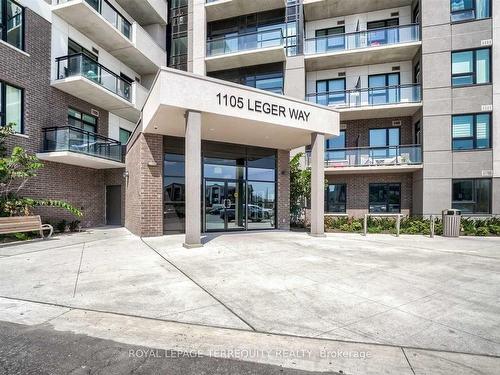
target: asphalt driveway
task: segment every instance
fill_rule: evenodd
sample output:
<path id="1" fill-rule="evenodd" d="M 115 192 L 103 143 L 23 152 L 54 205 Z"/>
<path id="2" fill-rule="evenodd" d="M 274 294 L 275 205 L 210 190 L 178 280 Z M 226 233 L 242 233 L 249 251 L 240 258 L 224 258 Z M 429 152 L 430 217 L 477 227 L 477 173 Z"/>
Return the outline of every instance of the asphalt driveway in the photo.
<path id="1" fill-rule="evenodd" d="M 257 332 L 377 344 L 494 356 L 500 356 L 500 238 L 431 239 L 421 236 L 368 235 L 331 234 L 324 238 L 314 238 L 302 233 L 279 232 L 239 233 L 209 236 L 203 248 L 187 250 L 182 247 L 182 236 L 174 236 L 140 239 L 122 228 L 102 228 L 49 240 L 0 247 L 0 315 L 9 313 L 9 301 L 21 300 L 96 312 L 111 312 L 130 316 Z"/>

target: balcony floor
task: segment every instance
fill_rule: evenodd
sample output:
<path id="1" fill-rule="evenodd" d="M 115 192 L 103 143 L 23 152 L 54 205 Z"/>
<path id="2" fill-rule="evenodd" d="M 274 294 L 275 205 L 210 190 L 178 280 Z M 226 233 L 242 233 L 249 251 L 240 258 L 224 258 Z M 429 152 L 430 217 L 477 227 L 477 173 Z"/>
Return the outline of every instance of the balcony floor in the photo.
<path id="1" fill-rule="evenodd" d="M 363 48 L 348 50 L 343 50 L 305 55 L 305 64 L 307 72 L 330 69 L 333 69 L 350 66 L 360 66 L 394 62 L 412 60 L 418 51 L 421 45 L 421 41 L 381 46 L 374 46 Z"/>
<path id="2" fill-rule="evenodd" d="M 423 164 L 415 164 L 411 165 L 383 165 L 377 166 L 355 167 L 344 167 L 340 166 L 334 167 L 325 165 L 325 175 L 338 174 L 360 174 L 383 173 L 409 173 L 417 171 L 423 168 Z"/>
<path id="3" fill-rule="evenodd" d="M 372 106 L 341 108 L 335 108 L 340 114 L 341 121 L 356 120 L 393 117 L 404 117 L 413 116 L 422 106 L 422 102 L 418 102 L 414 103 L 402 103 L 382 105 Z"/>
<path id="4" fill-rule="evenodd" d="M 125 164 L 117 161 L 107 159 L 80 153 L 68 151 L 58 151 L 54 152 L 47 152 L 37 153 L 36 156 L 41 160 L 52 162 L 72 165 L 89 168 L 96 169 L 102 169 L 125 168 Z"/>
<path id="5" fill-rule="evenodd" d="M 240 67 L 258 65 L 285 61 L 286 57 L 286 53 L 285 49 L 282 45 L 270 47 L 243 51 L 238 52 L 206 57 L 206 68 L 208 72 L 235 68 Z"/>
<path id="6" fill-rule="evenodd" d="M 217 0 L 205 4 L 207 22 L 224 19 L 247 14 L 272 10 L 286 7 L 286 0 Z"/>

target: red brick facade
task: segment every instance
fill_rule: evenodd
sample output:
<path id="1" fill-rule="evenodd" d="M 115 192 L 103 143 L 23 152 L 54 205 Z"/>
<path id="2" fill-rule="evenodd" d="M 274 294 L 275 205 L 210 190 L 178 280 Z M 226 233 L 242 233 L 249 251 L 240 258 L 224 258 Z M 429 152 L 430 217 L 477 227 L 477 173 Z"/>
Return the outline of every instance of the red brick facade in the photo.
<path id="1" fill-rule="evenodd" d="M 277 215 L 278 220 L 277 225 L 278 229 L 286 230 L 290 230 L 290 152 L 285 150 L 278 150 L 278 178 Z"/>
<path id="2" fill-rule="evenodd" d="M 97 133 L 108 136 L 108 112 L 50 86 L 51 60 L 51 24 L 30 9 L 26 8 L 25 54 L 4 44 L 0 44 L 0 80 L 24 89 L 24 134 L 11 136 L 7 143 L 9 147 L 16 145 L 22 146 L 31 153 L 41 152 L 43 140 L 42 128 L 67 125 L 67 111 L 69 106 L 83 112 L 90 113 L 92 109 L 99 110 L 99 115 Z M 83 211 L 84 217 L 80 219 L 83 226 L 93 226 L 105 224 L 105 195 L 106 185 L 123 185 L 123 169 L 99 170 L 58 163 L 44 162 L 44 167 L 38 172 L 38 176 L 31 181 L 21 193 L 25 196 L 31 197 L 57 199 L 67 201 Z M 45 221 L 55 222 L 62 219 L 71 220 L 75 219 L 72 215 L 61 209 L 45 208 L 38 211 L 43 215 Z M 122 201 L 125 194 L 122 187 Z"/>
<path id="3" fill-rule="evenodd" d="M 400 145 L 406 145 L 413 144 L 414 134 L 411 117 L 399 117 L 397 118 L 380 118 L 360 120 L 343 121 L 342 124 L 346 124 L 346 147 L 369 147 L 369 129 L 382 128 L 400 127 Z M 392 125 L 396 121 L 400 121 L 401 125 Z"/>

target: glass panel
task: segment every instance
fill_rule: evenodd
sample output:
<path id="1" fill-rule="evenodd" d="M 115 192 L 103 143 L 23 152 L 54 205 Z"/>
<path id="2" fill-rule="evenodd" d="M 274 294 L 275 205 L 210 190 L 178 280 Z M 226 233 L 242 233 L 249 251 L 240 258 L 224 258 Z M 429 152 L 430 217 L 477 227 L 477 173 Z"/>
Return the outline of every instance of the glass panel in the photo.
<path id="1" fill-rule="evenodd" d="M 490 83 L 490 50 L 488 49 L 476 50 L 476 84 L 486 83 Z"/>
<path id="2" fill-rule="evenodd" d="M 451 10 L 452 12 L 469 9 L 473 9 L 474 7 L 474 0 L 451 0 Z"/>
<path id="3" fill-rule="evenodd" d="M 476 202 L 475 213 L 483 213 L 487 214 L 491 213 L 491 208 L 490 210 L 491 202 L 490 204 L 491 198 L 491 180 L 485 179 L 477 179 L 475 186 L 476 190 L 475 192 L 476 198 Z"/>
<path id="4" fill-rule="evenodd" d="M 131 134 L 132 133 L 127 130 L 120 128 L 119 131 L 119 140 L 121 144 L 127 144 L 130 136 Z"/>
<path id="5" fill-rule="evenodd" d="M 185 204 L 164 204 L 164 231 L 171 233 L 185 233 Z"/>
<path id="6" fill-rule="evenodd" d="M 325 148 L 328 149 L 338 149 L 345 148 L 346 146 L 346 134 L 345 130 L 341 130 L 339 136 L 330 138 L 325 141 L 326 143 Z"/>
<path id="7" fill-rule="evenodd" d="M 18 133 L 21 133 L 22 129 L 22 90 L 5 84 L 6 88 L 6 99 L 5 118 L 6 116 L 5 124 L 13 124 L 13 130 Z"/>
<path id="8" fill-rule="evenodd" d="M 270 181 L 274 182 L 276 178 L 276 161 L 275 157 L 264 157 L 260 158 L 256 157 L 248 157 L 248 180 L 266 181 Z"/>
<path id="9" fill-rule="evenodd" d="M 388 212 L 395 213 L 401 212 L 400 211 L 400 206 L 401 198 L 400 185 L 398 184 L 390 184 L 389 186 L 388 199 Z"/>
<path id="10" fill-rule="evenodd" d="M 456 74 L 473 73 L 473 51 L 465 51 L 463 52 L 456 52 L 452 53 L 452 74 Z"/>
<path id="11" fill-rule="evenodd" d="M 275 183 L 259 182 L 248 182 L 248 189 L 249 200 L 248 209 L 248 229 L 258 229 L 275 228 Z"/>
<path id="12" fill-rule="evenodd" d="M 476 9 L 477 17 L 478 19 L 487 18 L 491 16 L 490 13 L 491 5 L 490 0 L 476 0 Z M 473 0 L 468 0 L 471 1 Z"/>
<path id="13" fill-rule="evenodd" d="M 384 129 L 370 129 L 369 132 L 370 147 L 382 146 L 386 146 L 387 144 L 387 129 L 383 128 Z"/>
<path id="14" fill-rule="evenodd" d="M 174 176 L 181 177 L 185 176 L 185 168 L 184 155 L 178 154 L 165 154 L 164 161 L 164 175 L 169 176 Z"/>
<path id="15" fill-rule="evenodd" d="M 491 118 L 489 114 L 481 114 L 476 116 L 476 148 L 489 148 L 491 143 L 490 142 L 490 126 Z"/>
<path id="16" fill-rule="evenodd" d="M 7 31 L 6 42 L 17 48 L 22 49 L 23 45 L 23 11 L 21 7 L 9 0 L 7 0 L 6 9 L 7 7 L 7 26 Z M 1 1 L 0 4 L 1 7 Z"/>
<path id="17" fill-rule="evenodd" d="M 245 229 L 246 223 L 245 200 L 245 183 L 240 181 L 241 182 L 227 182 L 226 189 L 226 197 L 225 214 L 227 221 L 227 230 L 241 229 Z"/>
<path id="18" fill-rule="evenodd" d="M 453 192 L 452 196 L 453 202 L 462 202 L 466 201 L 471 202 L 473 201 L 473 180 L 458 180 L 453 182 Z"/>
<path id="19" fill-rule="evenodd" d="M 185 181 L 184 177 L 164 177 L 164 202 L 177 202 L 181 203 L 185 201 Z"/>
<path id="20" fill-rule="evenodd" d="M 452 84 L 453 86 L 470 85 L 474 83 L 473 76 L 471 73 L 470 75 L 468 75 L 457 77 L 453 77 L 452 80 Z"/>
<path id="21" fill-rule="evenodd" d="M 387 211 L 387 185 L 381 184 L 369 184 L 369 211 L 375 213 L 383 213 Z"/>
<path id="22" fill-rule="evenodd" d="M 398 146 L 400 143 L 400 129 L 398 128 L 390 128 L 389 130 L 388 128 L 389 138 L 389 144 L 387 145 L 394 146 Z"/>
<path id="23" fill-rule="evenodd" d="M 328 213 L 346 213 L 346 184 L 333 184 L 328 186 L 326 192 L 326 197 L 325 201 L 326 205 L 325 210 Z"/>
<path id="24" fill-rule="evenodd" d="M 473 137 L 473 115 L 466 115 L 464 116 L 453 116 L 452 125 L 453 130 L 452 131 L 453 138 L 460 138 Z"/>
<path id="25" fill-rule="evenodd" d="M 204 157 L 204 177 L 207 178 L 239 179 L 244 179 L 245 177 L 244 158 L 234 160 L 228 159 L 210 158 Z"/>
<path id="26" fill-rule="evenodd" d="M 225 186 L 224 182 L 216 181 L 206 181 L 205 186 L 205 223 L 207 231 L 214 230 L 225 230 L 225 220 L 224 218 L 225 214 L 224 210 L 225 192 Z"/>

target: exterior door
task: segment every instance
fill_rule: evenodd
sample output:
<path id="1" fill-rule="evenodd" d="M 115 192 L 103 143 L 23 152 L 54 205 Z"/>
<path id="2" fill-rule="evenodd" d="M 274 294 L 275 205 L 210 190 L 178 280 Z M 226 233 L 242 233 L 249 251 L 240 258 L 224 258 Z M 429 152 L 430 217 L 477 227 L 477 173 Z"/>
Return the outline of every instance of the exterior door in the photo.
<path id="1" fill-rule="evenodd" d="M 222 180 L 213 180 L 207 179 L 205 182 L 205 208 L 204 213 L 205 227 L 205 231 L 221 231 L 242 230 L 246 230 L 246 214 L 245 193 L 246 185 L 244 181 Z"/>
<path id="2" fill-rule="evenodd" d="M 106 186 L 106 225 L 121 225 L 121 185 L 112 185 L 110 186 Z"/>

